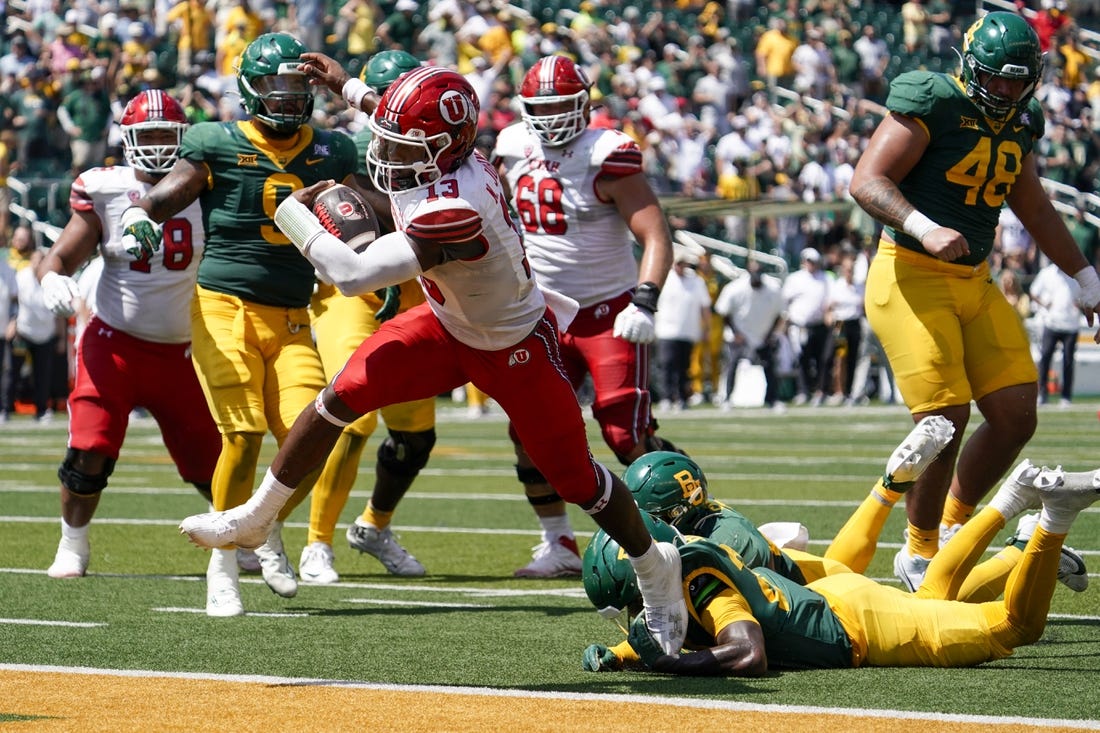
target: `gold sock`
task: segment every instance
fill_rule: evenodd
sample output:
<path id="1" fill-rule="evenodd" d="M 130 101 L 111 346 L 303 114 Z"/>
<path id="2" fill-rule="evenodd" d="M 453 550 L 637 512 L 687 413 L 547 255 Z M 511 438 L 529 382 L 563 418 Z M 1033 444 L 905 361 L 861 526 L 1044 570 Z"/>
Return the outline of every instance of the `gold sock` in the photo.
<path id="1" fill-rule="evenodd" d="M 945 526 L 950 528 L 956 525 L 962 525 L 966 523 L 974 513 L 976 507 L 962 503 L 953 494 L 949 492 L 945 502 L 941 523 Z"/>
<path id="2" fill-rule="evenodd" d="M 939 547 L 939 529 L 926 530 L 916 527 L 910 522 L 907 529 L 907 548 L 910 556 L 929 558 L 934 557 Z"/>
<path id="3" fill-rule="evenodd" d="M 385 512 L 377 510 L 369 500 L 368 503 L 361 516 L 362 521 L 375 527 L 380 530 L 384 530 L 390 526 L 394 512 L 393 510 Z"/>

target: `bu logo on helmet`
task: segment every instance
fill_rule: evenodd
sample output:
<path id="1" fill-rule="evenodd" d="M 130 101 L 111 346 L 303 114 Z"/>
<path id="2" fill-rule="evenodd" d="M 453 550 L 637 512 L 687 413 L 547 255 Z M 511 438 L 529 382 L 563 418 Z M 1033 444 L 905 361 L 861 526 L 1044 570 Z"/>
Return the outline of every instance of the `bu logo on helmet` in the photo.
<path id="1" fill-rule="evenodd" d="M 455 90 L 448 90 L 442 94 L 439 100 L 439 108 L 441 117 L 449 124 L 458 125 L 472 118 L 468 97 Z"/>

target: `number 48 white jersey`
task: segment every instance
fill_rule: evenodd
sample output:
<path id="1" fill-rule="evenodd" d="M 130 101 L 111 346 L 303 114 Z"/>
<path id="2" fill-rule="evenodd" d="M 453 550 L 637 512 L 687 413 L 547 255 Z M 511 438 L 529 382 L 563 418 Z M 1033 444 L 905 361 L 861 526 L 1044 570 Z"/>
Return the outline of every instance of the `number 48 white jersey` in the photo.
<path id="1" fill-rule="evenodd" d="M 92 168 L 82 173 L 72 184 L 69 202 L 73 211 L 94 212 L 100 221 L 102 234 L 100 249 L 104 261 L 95 296 L 95 314 L 107 324 L 138 338 L 157 343 L 185 343 L 191 340 L 190 305 L 194 292 L 198 266 L 204 246 L 204 232 L 200 206 L 196 201 L 162 225 L 163 239 L 161 247 L 152 257 L 135 260 L 122 246 L 121 213 L 150 189 L 151 185 L 137 180 L 134 169 L 121 166 Z"/>
<path id="2" fill-rule="evenodd" d="M 601 198 L 596 191 L 596 181 L 603 177 L 622 177 L 642 172 L 642 153 L 631 137 L 614 130 L 588 128 L 564 147 L 545 146 L 522 122 L 501 130 L 491 159 L 501 169 L 511 189 L 512 201 L 526 232 L 525 243 L 531 265 L 541 284 L 570 297 L 586 307 L 618 296 L 638 283 L 633 236 L 613 202 Z"/>

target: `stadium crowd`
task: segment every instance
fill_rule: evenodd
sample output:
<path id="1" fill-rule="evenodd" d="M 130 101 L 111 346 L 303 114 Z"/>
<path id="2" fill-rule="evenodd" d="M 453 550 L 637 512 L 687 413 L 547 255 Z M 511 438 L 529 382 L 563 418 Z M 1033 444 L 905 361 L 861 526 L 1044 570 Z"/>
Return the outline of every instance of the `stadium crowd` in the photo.
<path id="1" fill-rule="evenodd" d="M 26 0 L 9 2 L 0 47 L 0 239 L 5 247 L 19 218 L 8 213 L 9 201 L 36 211 L 42 221 L 61 227 L 68 218 L 68 182 L 92 164 L 120 162 L 121 138 L 118 121 L 126 102 L 141 90 L 164 89 L 180 101 L 190 122 L 244 118 L 236 92 L 235 59 L 250 41 L 266 30 L 287 31 L 358 73 L 369 55 L 385 49 L 404 49 L 431 65 L 451 67 L 470 80 L 481 102 L 478 147 L 489 152 L 499 131 L 520 119 L 515 94 L 525 71 L 541 56 L 558 53 L 574 58 L 592 78 L 592 126 L 623 130 L 642 148 L 644 169 L 657 195 L 704 199 L 844 202 L 856 160 L 880 118 L 890 78 L 911 67 L 954 72 L 963 29 L 975 18 L 973 4 L 941 0 L 849 3 L 832 0 L 738 1 L 652 0 L 624 7 L 601 0 L 579 2 L 356 0 L 350 2 L 250 0 L 220 3 L 191 0 Z M 1037 156 L 1042 177 L 1085 193 L 1096 191 L 1100 171 L 1100 84 L 1079 32 L 1097 19 L 1095 3 L 1043 0 L 1030 7 L 1021 0 L 1016 7 L 1037 30 L 1046 53 L 1044 75 L 1036 96 L 1045 108 L 1047 125 Z M 850 215 L 830 212 L 760 218 L 748 233 L 744 217 L 670 214 L 670 225 L 776 255 L 796 271 L 807 249 L 816 251 L 829 278 L 853 256 L 856 283 L 863 281 L 877 225 L 856 205 Z M 824 369 L 838 369 L 834 382 L 816 390 L 800 379 L 789 347 L 778 343 L 779 372 L 789 378 L 780 399 L 858 403 L 870 394 L 842 364 L 848 338 L 832 338 Z M 697 344 L 690 391 L 683 401 L 729 401 L 722 342 L 724 319 L 716 315 L 706 343 Z M 990 261 L 994 274 L 1012 271 L 1023 293 L 1045 263 L 1033 243 L 1008 213 Z M 357 133 L 364 120 L 331 95 L 318 94 L 312 122 L 319 128 Z M 707 257 L 689 265 L 706 279 L 713 302 L 733 272 Z M 1096 228 L 1078 216 L 1067 221 L 1090 263 L 1096 261 Z M 864 339 L 864 360 L 874 358 L 874 339 Z M 41 227 L 34 232 L 40 246 L 51 243 Z M 878 388 L 877 397 L 892 399 L 889 389 Z M 658 394 L 675 406 L 679 396 Z"/>

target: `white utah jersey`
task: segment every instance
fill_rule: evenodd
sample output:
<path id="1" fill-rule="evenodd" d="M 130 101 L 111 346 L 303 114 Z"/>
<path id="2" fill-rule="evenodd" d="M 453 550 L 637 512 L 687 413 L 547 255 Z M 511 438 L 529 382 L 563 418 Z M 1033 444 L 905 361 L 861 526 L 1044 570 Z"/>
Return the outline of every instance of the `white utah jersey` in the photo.
<path id="1" fill-rule="evenodd" d="M 445 244 L 479 239 L 484 247 L 482 254 L 473 258 L 446 261 L 418 277 L 429 304 L 447 331 L 462 343 L 480 350 L 499 350 L 513 345 L 529 335 L 544 313 L 547 303 L 536 284 L 524 251 L 522 236 L 510 215 L 500 178 L 484 157 L 475 152 L 459 168 L 428 187 L 392 194 L 392 211 L 398 229 L 413 238 Z"/>
<path id="2" fill-rule="evenodd" d="M 185 343 L 191 340 L 190 305 L 194 292 L 198 266 L 204 246 L 204 232 L 200 206 L 196 201 L 163 224 L 163 241 L 161 247 L 151 258 L 135 261 L 122 246 L 121 213 L 150 189 L 151 185 L 137 180 L 133 168 L 117 166 L 92 168 L 82 173 L 72 184 L 70 203 L 74 211 L 94 211 L 101 223 L 102 235 L 100 246 L 104 262 L 95 297 L 95 314 L 107 324 L 143 340 L 160 343 Z"/>
<path id="3" fill-rule="evenodd" d="M 614 130 L 589 128 L 563 147 L 545 146 L 522 122 L 503 129 L 497 139 L 492 161 L 501 167 L 511 189 L 513 203 L 526 233 L 525 242 L 529 258 L 541 285 L 573 298 L 584 308 L 618 296 L 637 285 L 637 264 L 634 254 L 634 238 L 613 202 L 599 198 L 595 182 L 602 177 L 621 177 L 642 172 L 642 152 L 629 136 Z"/>

